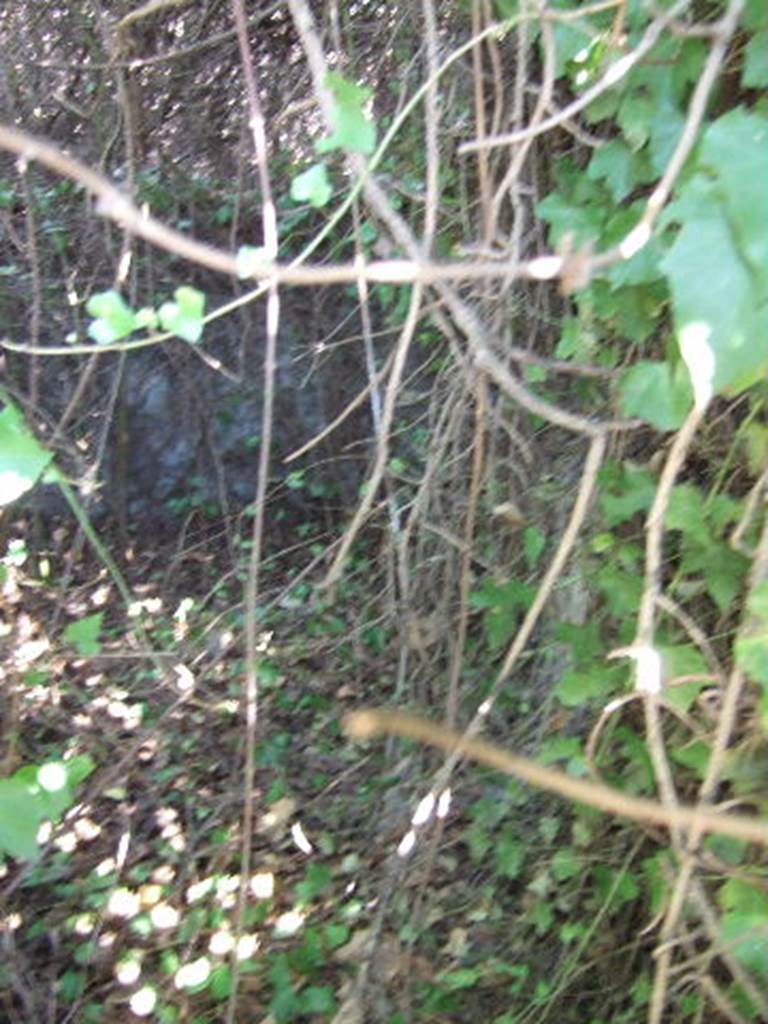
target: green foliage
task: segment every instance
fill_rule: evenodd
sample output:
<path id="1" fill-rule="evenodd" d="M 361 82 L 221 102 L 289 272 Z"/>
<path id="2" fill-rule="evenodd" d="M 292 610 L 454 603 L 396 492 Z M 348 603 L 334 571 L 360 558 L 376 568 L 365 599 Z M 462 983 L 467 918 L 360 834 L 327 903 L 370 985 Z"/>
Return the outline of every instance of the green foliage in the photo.
<path id="1" fill-rule="evenodd" d="M 725 911 L 721 923 L 721 938 L 739 962 L 748 969 L 755 971 L 758 977 L 768 977 L 768 896 L 762 887 L 734 877 L 722 885 L 718 894 L 718 901 Z"/>
<path id="2" fill-rule="evenodd" d="M 369 155 L 374 151 L 376 144 L 376 128 L 374 122 L 365 112 L 364 108 L 370 101 L 373 94 L 371 90 L 349 81 L 337 72 L 330 72 L 325 79 L 326 88 L 330 91 L 333 101 L 331 117 L 333 131 L 330 136 L 318 142 L 315 147 L 319 153 L 324 154 L 338 149 Z"/>
<path id="3" fill-rule="evenodd" d="M 199 341 L 202 335 L 204 324 L 205 294 L 186 285 L 175 290 L 174 294 L 175 302 L 165 302 L 160 308 L 158 314 L 160 323 L 163 329 L 176 336 L 191 343 L 195 343 Z"/>
<path id="4" fill-rule="evenodd" d="M 665 431 L 679 429 L 692 405 L 692 396 L 689 377 L 680 363 L 673 369 L 668 362 L 641 361 L 636 363 L 623 375 L 620 386 L 622 409 L 626 416 L 643 418 L 660 430 Z"/>
<path id="5" fill-rule="evenodd" d="M 470 606 L 485 611 L 484 620 L 488 646 L 491 651 L 496 651 L 510 640 L 516 629 L 522 612 L 529 607 L 535 592 L 531 586 L 516 580 L 511 580 L 502 583 L 489 578 L 470 595 Z"/>
<path id="6" fill-rule="evenodd" d="M 94 318 L 88 328 L 88 333 L 98 344 L 110 345 L 128 337 L 136 331 L 156 328 L 159 323 L 164 330 L 191 343 L 197 343 L 202 335 L 204 324 L 205 294 L 196 289 L 188 286 L 181 286 L 174 291 L 174 301 L 163 302 L 158 311 L 148 308 L 133 311 L 118 292 L 111 290 L 93 295 L 86 304 L 87 312 Z M 252 257 L 250 253 L 242 258 L 247 269 L 251 265 Z"/>
<path id="7" fill-rule="evenodd" d="M 37 836 L 43 821 L 57 822 L 65 811 L 74 803 L 76 788 L 93 770 L 94 762 L 88 756 L 78 756 L 65 761 L 22 767 L 11 777 L 0 780 L 0 853 L 6 853 L 18 859 L 35 859 L 39 853 Z"/>
<path id="8" fill-rule="evenodd" d="M 51 463 L 52 454 L 41 445 L 28 428 L 20 410 L 10 402 L 6 402 L 5 408 L 0 413 L 0 507 L 11 503 L 32 487 Z"/>
<path id="9" fill-rule="evenodd" d="M 329 180 L 327 168 L 324 163 L 316 163 L 297 176 L 292 180 L 290 192 L 291 198 L 297 202 L 307 202 L 316 209 L 324 206 L 330 201 L 333 191 Z"/>
<path id="10" fill-rule="evenodd" d="M 62 638 L 65 642 L 75 647 L 80 655 L 87 657 L 97 655 L 101 649 L 101 644 L 99 639 L 104 615 L 100 612 L 83 618 L 69 625 L 64 631 Z"/>

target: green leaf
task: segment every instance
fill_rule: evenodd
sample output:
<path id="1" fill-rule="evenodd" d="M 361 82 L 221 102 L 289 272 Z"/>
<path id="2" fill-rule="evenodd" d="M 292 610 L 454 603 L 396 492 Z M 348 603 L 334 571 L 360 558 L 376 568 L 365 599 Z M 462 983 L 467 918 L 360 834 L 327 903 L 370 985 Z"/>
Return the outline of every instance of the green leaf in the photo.
<path id="1" fill-rule="evenodd" d="M 34 859 L 38 854 L 37 834 L 45 815 L 39 801 L 37 801 L 27 785 L 17 778 L 0 779 L 0 852 L 4 852 L 18 859 Z"/>
<path id="2" fill-rule="evenodd" d="M 11 503 L 32 487 L 54 457 L 37 440 L 28 428 L 22 414 L 14 404 L 8 403 L 0 414 L 0 507 Z"/>
<path id="3" fill-rule="evenodd" d="M 327 865 L 314 863 L 309 865 L 305 878 L 296 884 L 296 897 L 303 902 L 309 902 L 324 892 L 332 882 L 332 871 Z"/>
<path id="4" fill-rule="evenodd" d="M 668 529 L 681 531 L 704 546 L 709 546 L 713 541 L 706 520 L 704 498 L 698 487 L 690 484 L 679 484 L 672 489 L 665 520 Z"/>
<path id="5" fill-rule="evenodd" d="M 721 922 L 721 937 L 724 944 L 741 964 L 748 969 L 755 971 L 757 975 L 764 978 L 768 976 L 768 913 L 751 911 L 731 911 L 723 915 Z"/>
<path id="6" fill-rule="evenodd" d="M 525 859 L 526 847 L 518 837 L 518 831 L 509 827 L 504 829 L 496 841 L 494 849 L 495 864 L 497 873 L 509 879 L 513 879 L 519 876 Z"/>
<path id="7" fill-rule="evenodd" d="M 552 859 L 550 867 L 553 877 L 558 881 L 562 882 L 579 874 L 582 870 L 583 865 L 582 858 L 578 856 L 572 848 L 565 848 L 557 851 Z"/>
<path id="8" fill-rule="evenodd" d="M 755 912 L 768 918 L 768 894 L 764 890 L 737 876 L 733 876 L 720 887 L 717 896 L 718 903 L 724 910 L 735 910 L 741 912 Z"/>
<path id="9" fill-rule="evenodd" d="M 533 569 L 537 565 L 546 545 L 546 536 L 536 527 L 530 526 L 525 528 L 523 536 L 524 551 L 528 568 Z"/>
<path id="10" fill-rule="evenodd" d="M 557 245 L 565 235 L 572 235 L 574 245 L 584 244 L 593 240 L 601 235 L 608 211 L 604 203 L 584 202 L 577 196 L 556 191 L 551 193 L 537 204 L 537 214 L 551 225 L 550 235 L 552 244 Z"/>
<path id="11" fill-rule="evenodd" d="M 768 221 L 768 118 L 738 108 L 718 119 L 707 129 L 701 147 L 700 164 L 716 177 L 717 192 L 724 202 L 728 221 L 738 240 L 738 255 L 745 260 L 758 284 L 760 297 L 763 303 L 768 299 L 768 232 L 764 229 Z"/>
<path id="12" fill-rule="evenodd" d="M 595 883 L 597 893 L 601 901 L 610 900 L 610 905 L 614 910 L 625 903 L 636 899 L 640 891 L 636 877 L 628 871 L 622 870 L 616 870 L 605 864 L 596 864 L 592 869 L 591 875 Z"/>
<path id="13" fill-rule="evenodd" d="M 441 985 L 450 990 L 456 991 L 475 987 L 482 978 L 482 969 L 475 967 L 465 967 L 446 972 L 440 975 L 440 981 Z"/>
<path id="14" fill-rule="evenodd" d="M 325 83 L 332 95 L 333 103 L 331 118 L 333 131 L 329 137 L 316 143 L 316 150 L 322 154 L 338 149 L 369 155 L 374 151 L 376 143 L 376 130 L 374 122 L 365 113 L 363 109 L 373 95 L 372 91 L 346 79 L 338 72 L 332 72 L 327 75 Z"/>
<path id="15" fill-rule="evenodd" d="M 244 245 L 239 248 L 236 255 L 237 274 L 239 279 L 244 279 L 252 276 L 268 267 L 270 262 L 267 258 L 267 251 L 265 247 L 256 247 Z"/>
<path id="16" fill-rule="evenodd" d="M 713 204 L 711 198 L 707 205 L 701 208 L 697 219 L 687 221 L 661 265 L 669 280 L 678 338 L 684 353 L 686 344 L 693 348 L 707 371 L 713 391 L 717 393 L 730 386 L 738 391 L 756 381 L 768 366 L 768 353 L 760 341 L 768 331 L 768 308 L 759 309 L 756 304 L 754 281 L 733 243 L 733 235 L 720 207 Z"/>
<path id="17" fill-rule="evenodd" d="M 159 309 L 159 318 L 163 329 L 193 344 L 199 341 L 202 335 L 204 324 L 205 294 L 189 286 L 183 286 L 175 290 L 174 294 L 175 302 L 165 302 Z"/>
<path id="18" fill-rule="evenodd" d="M 612 527 L 632 519 L 638 512 L 650 510 L 656 491 L 656 481 L 652 473 L 645 469 L 629 465 L 621 467 L 615 480 L 611 481 L 610 492 L 602 494 L 600 498 L 600 504 L 607 526 Z"/>
<path id="19" fill-rule="evenodd" d="M 746 88 L 762 88 L 768 86 L 768 30 L 764 30 L 755 34 L 750 40 L 745 49 L 744 62 L 741 81 L 742 86 Z"/>
<path id="20" fill-rule="evenodd" d="M 614 139 L 596 150 L 587 168 L 587 176 L 593 180 L 599 180 L 604 179 L 607 183 L 614 201 L 621 202 L 633 189 L 637 183 L 634 167 L 635 156 L 622 140 Z"/>
<path id="21" fill-rule="evenodd" d="M 686 373 L 674 372 L 666 362 L 640 361 L 626 371 L 619 385 L 622 411 L 626 416 L 642 418 L 660 430 L 665 431 L 679 429 L 692 405 L 691 385 Z"/>
<path id="22" fill-rule="evenodd" d="M 330 986 L 309 986 L 301 993 L 300 1000 L 302 1013 L 313 1015 L 332 1014 L 337 1006 L 333 990 Z"/>
<path id="23" fill-rule="evenodd" d="M 133 333 L 140 325 L 137 321 L 136 315 L 117 291 L 110 290 L 95 294 L 86 303 L 86 311 L 95 318 L 88 328 L 88 334 L 99 344 L 111 344 Z"/>
<path id="24" fill-rule="evenodd" d="M 656 107 L 650 129 L 650 143 L 649 148 L 651 165 L 656 174 L 660 175 L 664 172 L 677 145 L 685 123 L 685 116 L 669 96 L 665 96 Z"/>
<path id="25" fill-rule="evenodd" d="M 626 95 L 619 108 L 618 121 L 629 147 L 634 151 L 641 149 L 649 139 L 652 126 L 656 116 L 656 108 L 653 99 L 637 90 Z"/>
<path id="26" fill-rule="evenodd" d="M 572 671 L 565 674 L 555 689 L 556 696 L 565 705 L 569 707 L 575 707 L 583 705 L 592 699 L 606 696 L 614 690 L 614 679 L 611 673 L 598 669 L 592 672 L 580 672 Z"/>
<path id="27" fill-rule="evenodd" d="M 334 950 L 342 946 L 349 940 L 350 934 L 350 929 L 347 924 L 329 923 L 323 928 L 323 934 L 326 942 L 330 949 Z"/>
<path id="28" fill-rule="evenodd" d="M 711 754 L 711 746 L 703 741 L 699 740 L 692 740 L 682 746 L 676 746 L 672 748 L 671 754 L 674 761 L 682 766 L 690 768 L 702 781 L 706 774 Z"/>
<path id="29" fill-rule="evenodd" d="M 539 900 L 534 905 L 528 914 L 528 918 L 534 926 L 536 933 L 540 936 L 549 932 L 555 917 L 555 913 L 553 907 L 550 903 Z"/>
<path id="30" fill-rule="evenodd" d="M 232 986 L 232 975 L 231 968 L 227 965 L 221 965 L 212 971 L 208 990 L 211 997 L 217 1002 L 221 1002 L 228 998 L 231 992 Z"/>
<path id="31" fill-rule="evenodd" d="M 101 651 L 101 644 L 99 640 L 104 612 L 99 612 L 72 623 L 64 630 L 63 637 L 64 642 L 70 644 L 76 648 L 79 654 L 85 657 L 96 655 Z"/>
<path id="32" fill-rule="evenodd" d="M 737 392 L 761 378 L 768 367 L 768 351 L 763 341 L 768 331 L 768 238 L 763 228 L 768 219 L 768 118 L 737 109 L 716 120 L 706 131 L 700 150 L 699 171 L 683 185 L 666 218 L 682 224 L 681 231 L 661 265 L 669 280 L 678 337 L 687 362 L 700 363 L 716 393 L 727 388 Z"/>
<path id="33" fill-rule="evenodd" d="M 316 163 L 300 174 L 294 177 L 291 184 L 290 195 L 295 202 L 307 202 L 315 208 L 320 208 L 326 205 L 331 198 L 333 191 L 328 176 L 328 172 L 325 163 Z"/>
<path id="34" fill-rule="evenodd" d="M 529 609 L 533 596 L 533 591 L 530 586 L 514 579 L 503 583 L 489 579 L 470 595 L 470 603 L 472 607 L 486 610 L 485 619 L 485 628 L 489 649 L 495 650 L 507 643 L 516 630 L 521 611 Z"/>

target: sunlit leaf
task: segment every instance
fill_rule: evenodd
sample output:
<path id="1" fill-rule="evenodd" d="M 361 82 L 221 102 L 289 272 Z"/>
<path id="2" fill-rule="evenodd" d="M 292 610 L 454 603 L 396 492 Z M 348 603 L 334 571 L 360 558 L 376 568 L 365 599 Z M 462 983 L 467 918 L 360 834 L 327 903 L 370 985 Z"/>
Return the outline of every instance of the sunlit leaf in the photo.
<path id="1" fill-rule="evenodd" d="M 619 385 L 622 409 L 626 416 L 642 418 L 659 429 L 665 431 L 678 429 L 682 424 L 691 406 L 691 385 L 684 374 L 674 374 L 668 363 L 664 362 L 641 361 L 636 363 L 625 372 Z"/>
<path id="2" fill-rule="evenodd" d="M 374 150 L 376 143 L 376 129 L 373 121 L 363 110 L 372 97 L 372 91 L 346 79 L 338 72 L 330 72 L 326 78 L 325 83 L 332 96 L 333 108 L 331 116 L 333 130 L 330 136 L 318 142 L 315 147 L 319 153 L 326 153 L 338 149 L 370 155 Z"/>
<path id="3" fill-rule="evenodd" d="M 291 198 L 297 202 L 307 202 L 315 208 L 320 208 L 326 205 L 332 196 L 332 187 L 329 180 L 326 165 L 322 163 L 316 163 L 305 171 L 293 178 L 290 191 Z"/>
<path id="4" fill-rule="evenodd" d="M 182 286 L 174 292 L 175 301 L 165 303 L 160 307 L 159 318 L 163 329 L 191 343 L 195 343 L 200 340 L 204 326 L 205 294 L 189 286 Z"/>
<path id="5" fill-rule="evenodd" d="M 0 506 L 4 506 L 15 500 L 32 487 L 54 457 L 37 440 L 28 428 L 21 412 L 12 403 L 8 403 L 0 414 Z"/>
<path id="6" fill-rule="evenodd" d="M 4 852 L 18 859 L 34 859 L 38 853 L 37 834 L 45 815 L 40 805 L 23 782 L 16 778 L 0 779 L 0 852 Z"/>
<path id="7" fill-rule="evenodd" d="M 749 41 L 745 49 L 744 64 L 741 81 L 744 88 L 762 88 L 768 86 L 768 30 L 764 30 L 755 34 Z"/>
<path id="8" fill-rule="evenodd" d="M 712 364 L 712 387 L 716 392 L 728 388 L 739 391 L 761 378 L 768 367 L 768 238 L 763 226 L 768 220 L 768 119 L 738 109 L 717 120 L 707 130 L 701 147 L 700 172 L 685 183 L 667 216 L 681 224 L 681 230 L 662 263 L 672 294 L 675 323 L 680 340 L 692 334 Z"/>
<path id="9" fill-rule="evenodd" d="M 77 649 L 78 653 L 85 657 L 96 655 L 101 651 L 101 644 L 99 640 L 103 618 L 103 613 L 99 612 L 83 618 L 69 625 L 64 631 L 62 639 Z"/>
<path id="10" fill-rule="evenodd" d="M 95 318 L 89 326 L 87 334 L 99 344 L 111 344 L 133 333 L 140 325 L 134 312 L 126 303 L 118 291 L 111 290 L 92 295 L 86 305 L 87 312 Z"/>
<path id="11" fill-rule="evenodd" d="M 610 674 L 603 671 L 597 666 L 593 672 L 579 672 L 573 671 L 565 673 L 555 689 L 556 695 L 561 702 L 567 706 L 572 707 L 580 706 L 595 698 L 606 696 L 613 688 L 614 681 Z"/>

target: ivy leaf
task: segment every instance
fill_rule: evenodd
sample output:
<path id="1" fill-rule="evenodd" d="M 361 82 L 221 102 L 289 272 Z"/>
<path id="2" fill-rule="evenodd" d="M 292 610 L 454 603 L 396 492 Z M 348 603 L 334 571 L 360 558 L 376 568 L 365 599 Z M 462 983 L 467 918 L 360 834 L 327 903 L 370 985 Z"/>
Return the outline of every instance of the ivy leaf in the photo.
<path id="1" fill-rule="evenodd" d="M 486 609 L 485 628 L 489 649 L 493 651 L 507 643 L 517 627 L 520 612 L 529 608 L 534 595 L 531 586 L 516 580 L 512 580 L 502 583 L 487 579 L 470 597 L 471 607 Z"/>
<path id="2" fill-rule="evenodd" d="M 615 680 L 610 673 L 600 670 L 592 672 L 582 672 L 572 671 L 565 674 L 557 686 L 555 692 L 560 702 L 569 707 L 576 707 L 584 705 L 590 700 L 597 697 L 602 697 L 613 691 Z"/>
<path id="3" fill-rule="evenodd" d="M 762 377 L 768 367 L 768 352 L 763 340 L 768 330 L 768 237 L 763 229 L 768 218 L 768 118 L 737 109 L 716 120 L 706 131 L 700 151 L 699 172 L 687 181 L 667 215 L 683 227 L 661 265 L 670 283 L 678 337 L 689 365 L 701 364 L 710 380 L 706 386 L 697 380 L 697 390 L 740 391 Z"/>
<path id="4" fill-rule="evenodd" d="M 768 977 L 768 914 L 748 910 L 727 912 L 723 915 L 721 923 L 721 935 L 723 942 L 741 964 L 763 978 Z"/>
<path id="5" fill-rule="evenodd" d="M 494 852 L 497 872 L 506 878 L 513 879 L 519 876 L 525 857 L 526 846 L 519 839 L 515 831 L 506 827 L 496 841 Z"/>
<path id="6" fill-rule="evenodd" d="M 239 279 L 244 279 L 252 276 L 269 266 L 270 262 L 267 257 L 267 251 L 265 247 L 255 247 L 246 245 L 240 247 L 236 255 L 237 273 Z"/>
<path id="7" fill-rule="evenodd" d="M 32 487 L 54 457 L 37 440 L 27 426 L 22 413 L 15 405 L 9 402 L 0 414 L 0 507 L 11 503 Z"/>
<path id="8" fill-rule="evenodd" d="M 301 994 L 300 1002 L 303 1015 L 327 1015 L 333 1013 L 336 1007 L 335 997 L 331 986 L 308 986 Z"/>
<path id="9" fill-rule="evenodd" d="M 364 108 L 373 94 L 371 89 L 359 86 L 355 83 L 347 80 L 339 72 L 332 72 L 327 75 L 325 83 L 332 95 L 333 105 L 331 116 L 333 130 L 330 136 L 316 143 L 317 152 L 323 154 L 339 149 L 370 155 L 374 151 L 376 143 L 376 129 L 373 120 L 364 113 Z"/>
<path id="10" fill-rule="evenodd" d="M 740 668 L 763 687 L 765 695 L 768 695 L 768 582 L 763 582 L 754 588 L 749 598 L 748 607 L 750 618 L 746 628 L 736 641 L 735 648 L 736 661 Z"/>
<path id="11" fill-rule="evenodd" d="M 706 515 L 703 495 L 697 487 L 689 484 L 681 484 L 675 486 L 672 490 L 665 519 L 667 528 L 671 530 L 679 530 L 703 546 L 710 546 L 712 540 L 706 521 Z"/>
<path id="12" fill-rule="evenodd" d="M 657 483 L 653 474 L 646 469 L 630 466 L 621 466 L 615 480 L 610 480 L 610 493 L 603 493 L 600 498 L 600 504 L 607 526 L 612 527 L 632 519 L 639 512 L 649 510 L 655 496 Z"/>
<path id="13" fill-rule="evenodd" d="M 76 648 L 79 654 L 85 657 L 96 655 L 101 651 L 101 644 L 99 639 L 103 618 L 103 612 L 99 612 L 72 623 L 64 630 L 63 640 Z"/>
<path id="14" fill-rule="evenodd" d="M 636 152 L 644 146 L 650 137 L 651 128 L 654 123 L 656 115 L 655 104 L 651 97 L 636 91 L 628 94 L 621 103 L 618 114 L 618 121 L 630 149 Z"/>
<path id="15" fill-rule="evenodd" d="M 297 202 L 307 202 L 315 208 L 320 208 L 327 204 L 332 195 L 332 188 L 328 178 L 327 168 L 324 163 L 316 163 L 307 170 L 293 178 L 290 191 L 291 198 Z"/>
<path id="16" fill-rule="evenodd" d="M 764 229 L 768 221 L 768 118 L 737 109 L 721 117 L 708 128 L 703 139 L 700 160 L 702 166 L 715 175 L 717 193 L 724 203 L 728 221 L 739 241 L 739 255 L 743 257 L 756 280 L 760 297 L 765 302 L 768 297 L 768 232 Z"/>
<path id="17" fill-rule="evenodd" d="M 636 184 L 636 179 L 634 169 L 635 156 L 621 139 L 614 139 L 596 150 L 587 168 L 587 176 L 593 180 L 605 180 L 615 202 L 620 202 L 632 191 Z"/>
<path id="18" fill-rule="evenodd" d="M 20 780 L 14 777 L 0 780 L 0 850 L 18 859 L 34 859 L 38 853 L 37 833 L 45 816 L 40 806 L 27 786 Z"/>
<path id="19" fill-rule="evenodd" d="M 604 203 L 583 203 L 576 197 L 565 196 L 558 192 L 552 192 L 537 204 L 537 211 L 540 217 L 550 224 L 552 245 L 557 245 L 566 234 L 572 235 L 574 244 L 578 245 L 592 241 L 601 235 L 607 212 Z"/>
<path id="20" fill-rule="evenodd" d="M 665 96 L 660 104 L 656 106 L 650 130 L 650 143 L 649 147 L 651 164 L 655 172 L 659 175 L 663 173 L 677 145 L 685 123 L 685 116 L 669 96 Z"/>
<path id="21" fill-rule="evenodd" d="M 681 345 L 687 343 L 706 365 L 711 389 L 717 393 L 729 387 L 739 392 L 759 378 L 768 365 L 768 352 L 760 341 L 768 332 L 768 305 L 757 306 L 755 283 L 734 242 L 734 237 L 721 205 L 713 202 L 711 192 L 708 201 L 699 203 L 695 218 L 687 219 L 670 250 L 661 262 L 671 288 L 676 328 Z M 691 362 L 691 356 L 686 352 L 686 361 Z"/>
<path id="22" fill-rule="evenodd" d="M 630 368 L 624 375 L 619 386 L 622 411 L 626 416 L 642 418 L 662 431 L 675 430 L 681 426 L 691 406 L 691 388 L 685 372 L 674 372 L 666 362 L 640 361 Z"/>
<path id="23" fill-rule="evenodd" d="M 175 302 L 166 302 L 160 307 L 159 316 L 163 329 L 193 344 L 200 340 L 203 331 L 204 323 L 205 295 L 197 289 L 187 286 L 182 286 L 174 292 Z"/>
<path id="24" fill-rule="evenodd" d="M 746 46 L 744 64 L 741 81 L 742 86 L 746 88 L 762 88 L 768 86 L 768 28 L 755 34 Z"/>
<path id="25" fill-rule="evenodd" d="M 91 296 L 86 305 L 86 311 L 95 318 L 88 328 L 88 335 L 99 344 L 111 344 L 133 333 L 141 325 L 137 322 L 136 315 L 117 291 L 110 290 Z"/>

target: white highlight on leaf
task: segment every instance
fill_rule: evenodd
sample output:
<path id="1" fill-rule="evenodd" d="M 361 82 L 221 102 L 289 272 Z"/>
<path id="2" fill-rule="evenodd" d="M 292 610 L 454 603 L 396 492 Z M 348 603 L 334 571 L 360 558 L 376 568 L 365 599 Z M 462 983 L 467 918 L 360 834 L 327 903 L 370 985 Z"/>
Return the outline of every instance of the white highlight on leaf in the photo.
<path id="1" fill-rule="evenodd" d="M 444 819 L 447 815 L 450 808 L 452 797 L 452 792 L 449 786 L 441 792 L 438 799 L 436 815 L 440 819 Z"/>
<path id="2" fill-rule="evenodd" d="M 55 792 L 64 789 L 67 784 L 67 774 L 65 766 L 59 762 L 53 762 L 41 766 L 38 772 L 37 781 L 42 788 L 50 792 Z"/>
<path id="3" fill-rule="evenodd" d="M 712 331 L 710 325 L 704 322 L 692 322 L 687 324 L 680 330 L 678 340 L 682 356 L 689 372 L 694 393 L 695 406 L 699 410 L 705 409 L 713 395 L 713 384 L 716 367 L 716 357 L 710 341 Z"/>
<path id="4" fill-rule="evenodd" d="M 313 852 L 313 848 L 304 831 L 300 822 L 295 822 L 291 828 L 291 835 L 295 845 L 305 854 L 310 856 Z"/>
<path id="5" fill-rule="evenodd" d="M 432 816 L 435 804 L 435 796 L 430 791 L 419 803 L 412 817 L 412 826 L 417 827 L 422 826 L 428 822 Z"/>
<path id="6" fill-rule="evenodd" d="M 157 1000 L 157 994 L 155 990 L 148 986 L 144 986 L 132 995 L 129 1002 L 130 1008 L 133 1014 L 140 1017 L 145 1017 L 150 1015 L 154 1010 Z"/>
<path id="7" fill-rule="evenodd" d="M 263 871 L 253 875 L 250 880 L 250 888 L 253 896 L 259 899 L 268 899 L 273 896 L 275 887 L 275 881 L 274 874 L 269 871 Z"/>
<path id="8" fill-rule="evenodd" d="M 178 925 L 180 919 L 180 915 L 177 909 L 166 903 L 159 903 L 150 910 L 150 917 L 153 924 L 158 930 L 166 930 L 174 928 Z"/>
<path id="9" fill-rule="evenodd" d="M 305 918 L 301 912 L 293 910 L 283 914 L 276 920 L 273 931 L 276 938 L 287 938 L 291 937 L 300 931 L 303 926 Z"/>
<path id="10" fill-rule="evenodd" d="M 397 849 L 397 854 L 402 858 L 407 857 L 412 851 L 416 843 L 416 833 L 414 829 L 410 829 L 403 837 Z"/>
<path id="11" fill-rule="evenodd" d="M 563 265 L 563 259 L 559 256 L 544 256 L 533 259 L 527 265 L 528 275 L 535 280 L 548 280 L 554 278 L 560 273 Z"/>
<path id="12" fill-rule="evenodd" d="M 131 956 L 117 962 L 114 969 L 114 973 L 117 981 L 121 984 L 126 986 L 135 984 L 141 976 L 141 963 L 138 958 Z"/>
<path id="13" fill-rule="evenodd" d="M 208 948 L 211 954 L 217 956 L 226 956 L 231 952 L 235 945 L 235 936 L 228 930 L 221 929 L 220 931 L 214 932 L 209 941 Z"/>
<path id="14" fill-rule="evenodd" d="M 192 988 L 202 984 L 207 980 L 211 972 L 211 961 L 206 957 L 202 957 L 194 961 L 184 965 L 177 971 L 173 981 L 177 989 Z"/>

